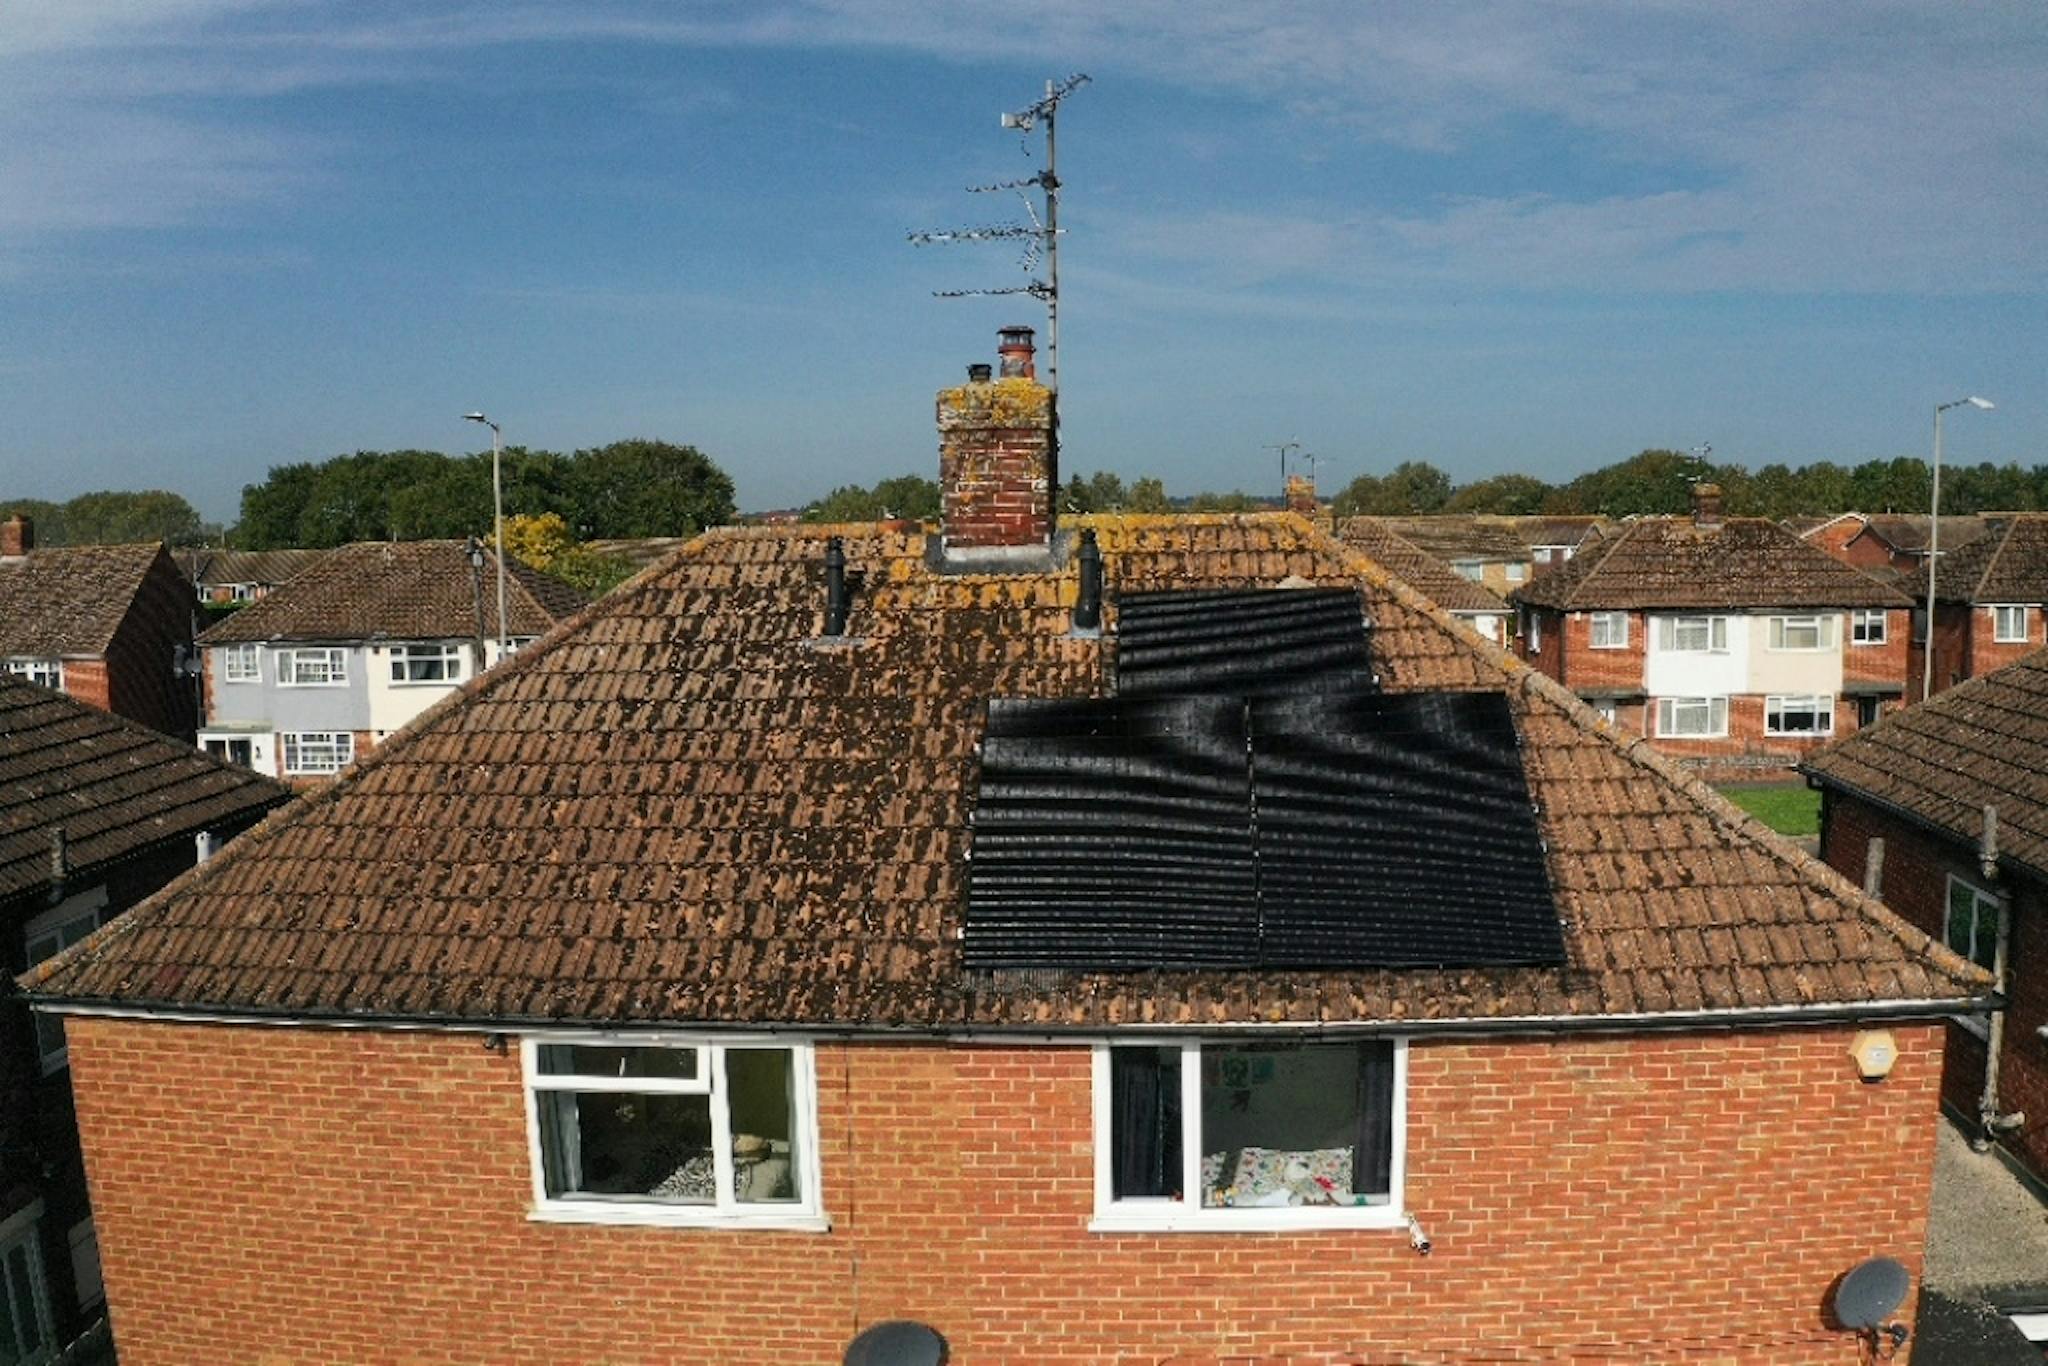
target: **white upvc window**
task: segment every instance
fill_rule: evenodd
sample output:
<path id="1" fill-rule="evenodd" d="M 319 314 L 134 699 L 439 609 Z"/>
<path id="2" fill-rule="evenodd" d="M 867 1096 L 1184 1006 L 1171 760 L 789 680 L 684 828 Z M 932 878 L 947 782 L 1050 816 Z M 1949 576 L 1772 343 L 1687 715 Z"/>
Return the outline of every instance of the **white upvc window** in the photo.
<path id="1" fill-rule="evenodd" d="M 1452 566 L 1455 572 L 1467 580 L 1477 582 L 1483 580 L 1484 568 L 1483 563 L 1475 561 L 1455 561 Z"/>
<path id="2" fill-rule="evenodd" d="M 530 1036 L 521 1042 L 527 1089 L 533 1182 L 532 1218 L 562 1222 L 627 1223 L 826 1230 L 820 1195 L 813 1049 L 808 1043 L 771 1038 L 680 1041 L 670 1037 L 621 1035 Z"/>
<path id="3" fill-rule="evenodd" d="M 0 1361 L 12 1366 L 40 1366 L 55 1359 L 56 1348 L 38 1230 L 44 1204 L 39 1199 L 0 1223 Z"/>
<path id="4" fill-rule="evenodd" d="M 1657 618 L 1658 648 L 1663 652 L 1723 653 L 1728 650 L 1728 619 L 1724 616 L 1667 616 Z"/>
<path id="5" fill-rule="evenodd" d="M 1618 725 L 1618 703 L 1613 699 L 1595 699 L 1589 703 L 1601 721 L 1610 726 Z"/>
<path id="6" fill-rule="evenodd" d="M 2028 617 L 2031 609 L 2025 605 L 1998 605 L 1992 607 L 1994 628 L 1993 639 L 1999 643 L 2025 643 L 2030 637 Z"/>
<path id="7" fill-rule="evenodd" d="M 1546 546 L 1537 546 L 1532 548 L 1532 561 L 1537 564 L 1549 564 L 1553 557 L 1552 547 Z"/>
<path id="8" fill-rule="evenodd" d="M 1851 645 L 1884 645 L 1888 639 L 1888 615 L 1885 609 L 1859 609 L 1852 614 L 1851 635 Z"/>
<path id="9" fill-rule="evenodd" d="M 3 664 L 8 674 L 34 684 L 58 690 L 63 689 L 63 668 L 61 660 L 54 659 L 18 657 L 7 659 Z"/>
<path id="10" fill-rule="evenodd" d="M 1944 939 L 1950 949 L 1987 971 L 1996 972 L 1997 940 L 2001 916 L 2006 912 L 2003 898 L 1950 874 L 1946 882 Z M 1982 1016 L 1968 1016 L 1957 1020 L 1963 1027 L 1982 1037 L 1988 1037 L 1988 1025 Z"/>
<path id="11" fill-rule="evenodd" d="M 1519 561 L 1510 561 L 1505 564 L 1505 574 L 1507 582 L 1518 583 L 1527 581 L 1529 565 Z"/>
<path id="12" fill-rule="evenodd" d="M 1624 649 L 1629 643 L 1629 613 L 1622 611 L 1605 611 L 1590 613 L 1589 645 L 1595 649 Z"/>
<path id="13" fill-rule="evenodd" d="M 109 896 L 103 885 L 71 897 L 31 919 L 23 929 L 26 964 L 30 969 L 89 936 L 104 922 Z M 68 1051 L 62 1018 L 47 1012 L 35 1012 L 34 1021 L 38 1052 L 44 1076 L 54 1073 L 68 1065 Z M 4 1346 L 4 1334 L 0 1334 L 0 1346 Z"/>
<path id="14" fill-rule="evenodd" d="M 1680 738 L 1717 738 L 1726 736 L 1728 731 L 1728 702 L 1726 697 L 1666 697 L 1657 699 L 1657 728 L 1659 737 Z"/>
<path id="15" fill-rule="evenodd" d="M 352 732 L 284 732 L 279 737 L 282 746 L 283 770 L 287 775 L 324 775 L 337 773 L 354 760 L 354 737 Z"/>
<path id="16" fill-rule="evenodd" d="M 1542 625 L 1540 613 L 1533 609 L 1525 609 L 1523 617 L 1525 646 L 1528 653 L 1533 654 L 1539 653 L 1541 649 Z"/>
<path id="17" fill-rule="evenodd" d="M 229 600 L 233 602 L 245 603 L 253 601 L 257 598 L 256 587 L 253 583 L 239 583 L 229 585 Z"/>
<path id="18" fill-rule="evenodd" d="M 277 684 L 288 687 L 339 686 L 347 683 L 346 650 L 339 647 L 302 647 L 277 650 Z"/>
<path id="19" fill-rule="evenodd" d="M 1833 733 L 1834 709 L 1835 698 L 1831 695 L 1772 695 L 1766 697 L 1765 718 L 1766 734 L 1777 736 L 1827 736 Z"/>
<path id="20" fill-rule="evenodd" d="M 1403 1226 L 1407 1044 L 1404 1040 L 1293 1041 L 1097 1044 L 1094 1051 L 1095 1231 L 1266 1231 L 1310 1228 Z"/>
<path id="21" fill-rule="evenodd" d="M 1767 648 L 1773 651 L 1808 652 L 1836 648 L 1836 616 L 1821 614 L 1769 617 Z"/>
<path id="22" fill-rule="evenodd" d="M 466 649 L 459 643 L 436 642 L 394 645 L 390 651 L 390 680 L 395 685 L 460 682 L 465 676 Z"/>
<path id="23" fill-rule="evenodd" d="M 261 646 L 254 644 L 227 645 L 222 652 L 224 681 L 230 683 L 259 682 L 261 678 L 260 662 Z"/>

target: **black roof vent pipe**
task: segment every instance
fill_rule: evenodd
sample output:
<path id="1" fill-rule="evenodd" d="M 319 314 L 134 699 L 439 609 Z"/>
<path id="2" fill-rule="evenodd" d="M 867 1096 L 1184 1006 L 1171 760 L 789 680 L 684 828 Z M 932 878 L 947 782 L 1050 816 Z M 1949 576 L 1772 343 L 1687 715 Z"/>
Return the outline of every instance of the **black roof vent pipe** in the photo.
<path id="1" fill-rule="evenodd" d="M 828 637 L 839 637 L 845 634 L 849 611 L 849 599 L 846 581 L 846 560 L 841 537 L 835 536 L 829 539 L 825 554 L 826 614 L 824 634 Z"/>
<path id="2" fill-rule="evenodd" d="M 1073 626 L 1078 631 L 1096 631 L 1100 629 L 1102 616 L 1103 565 L 1095 531 L 1091 528 L 1082 531 L 1077 555 L 1080 581 L 1078 598 L 1073 614 Z"/>

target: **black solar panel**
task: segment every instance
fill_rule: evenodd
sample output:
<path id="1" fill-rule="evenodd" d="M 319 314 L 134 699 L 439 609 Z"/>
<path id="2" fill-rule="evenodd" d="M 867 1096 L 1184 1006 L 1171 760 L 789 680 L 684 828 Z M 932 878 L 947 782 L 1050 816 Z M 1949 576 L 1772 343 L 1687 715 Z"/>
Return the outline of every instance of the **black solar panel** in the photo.
<path id="1" fill-rule="evenodd" d="M 1118 598 L 1116 675 L 1118 695 L 1207 694 L 1247 695 L 1337 687 L 1367 688 L 1374 685 L 1363 607 L 1356 590 L 1303 588 L 1134 593 Z"/>
<path id="2" fill-rule="evenodd" d="M 1560 964 L 1563 944 L 1511 710 L 1503 693 L 1379 693 L 1373 682 L 1358 599 L 1346 590 L 1267 591 L 1130 595 L 1119 606 L 1119 696 L 1102 700 L 992 701 L 977 798 L 963 954 L 970 969 L 1309 968 Z"/>
<path id="3" fill-rule="evenodd" d="M 1564 950 L 1509 703 L 1501 693 L 1332 694 L 1258 699 L 1251 706 L 1252 768 L 1261 918 L 1260 963 L 1277 967 L 1541 964 L 1561 962 Z"/>
<path id="4" fill-rule="evenodd" d="M 974 825 L 966 949 L 971 965 L 982 968 L 1069 965 L 1111 968 L 1218 966 L 1250 962 L 1257 943 L 1243 702 L 1236 698 L 1186 697 L 1065 701 L 996 701 L 991 704 Z"/>

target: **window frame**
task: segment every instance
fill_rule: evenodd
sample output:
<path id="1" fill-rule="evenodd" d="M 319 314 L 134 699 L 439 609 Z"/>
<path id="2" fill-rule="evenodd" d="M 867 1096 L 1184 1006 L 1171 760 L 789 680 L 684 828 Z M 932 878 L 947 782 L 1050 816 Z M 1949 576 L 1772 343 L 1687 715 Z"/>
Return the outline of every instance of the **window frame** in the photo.
<path id="1" fill-rule="evenodd" d="M 389 647 L 387 657 L 390 687 L 443 687 L 458 686 L 468 680 L 467 663 L 469 648 L 460 642 L 442 641 L 399 642 Z M 403 676 L 416 657 L 422 662 L 439 662 L 445 669 L 441 678 L 411 678 Z"/>
<path id="2" fill-rule="evenodd" d="M 222 678 L 224 683 L 260 683 L 262 679 L 261 645 L 252 643 L 229 645 L 222 647 Z"/>
<path id="3" fill-rule="evenodd" d="M 1656 738 L 1699 740 L 1727 738 L 1729 733 L 1728 716 L 1728 697 L 1715 695 L 1690 695 L 1686 696 L 1663 696 L 1655 699 Z M 1678 706 L 1683 705 L 1706 705 L 1710 725 L 1714 725 L 1714 711 L 1717 704 L 1720 712 L 1718 728 L 1706 731 L 1692 732 L 1679 731 L 1666 722 L 1666 706 L 1671 709 L 1671 718 L 1675 722 Z"/>
<path id="4" fill-rule="evenodd" d="M 340 773 L 352 764 L 356 759 L 354 732 L 345 731 L 295 731 L 279 732 L 277 737 L 280 768 L 285 775 L 324 777 Z M 294 764 L 293 760 L 296 752 L 304 748 L 308 739 L 315 736 L 324 737 L 341 751 L 335 766 L 310 768 Z"/>
<path id="5" fill-rule="evenodd" d="M 7 658 L 0 666 L 10 676 L 37 685 L 60 691 L 64 690 L 64 666 L 61 658 L 19 656 Z"/>
<path id="6" fill-rule="evenodd" d="M 1345 1229 L 1403 1229 L 1409 1221 L 1405 1198 L 1408 1101 L 1408 1039 L 1402 1035 L 1389 1038 L 1301 1038 L 1248 1032 L 1240 1036 L 1198 1038 L 1146 1038 L 1136 1035 L 1094 1042 L 1091 1061 L 1094 1209 L 1088 1227 L 1090 1232 L 1234 1232 L 1261 1233 Z M 1188 1139 L 1199 1135 L 1201 1047 L 1254 1044 L 1261 1042 L 1342 1043 L 1390 1042 L 1394 1047 L 1388 1200 L 1384 1204 L 1359 1206 L 1312 1206 L 1281 1208 L 1206 1208 L 1196 1199 L 1138 1198 L 1118 1200 L 1114 1197 L 1111 1054 L 1113 1047 L 1179 1048 L 1183 1131 L 1184 1192 L 1198 1190 L 1201 1160 L 1200 1143 Z"/>
<path id="7" fill-rule="evenodd" d="M 2006 899 L 1964 878 L 1951 873 L 1946 875 L 1944 885 L 1942 943 L 1967 960 L 1989 972 L 1995 971 L 1997 924 L 1992 925 L 1994 964 L 1979 963 L 1973 952 L 1965 953 L 1955 949 L 1951 935 L 1955 908 L 1955 899 L 1958 888 L 1971 894 L 1971 942 L 1974 947 L 1979 922 L 1987 905 L 1999 920 L 2009 913 Z M 1953 1017 L 1953 1022 L 1981 1038 L 1988 1038 L 1988 1020 L 1982 1016 Z"/>
<path id="8" fill-rule="evenodd" d="M 2026 604 L 1995 604 L 1990 607 L 1993 619 L 1993 642 L 2001 644 L 2022 644 L 2030 641 L 2030 607 Z M 2004 627 L 2009 614 L 2016 617 L 2018 624 L 2017 634 L 2007 634 Z"/>
<path id="9" fill-rule="evenodd" d="M 1607 650 L 1626 649 L 1630 643 L 1629 613 L 1625 611 L 1594 611 L 1589 613 L 1588 640 L 1590 649 Z M 1620 639 L 1604 641 L 1600 638 L 1602 624 L 1611 626 L 1618 622 L 1620 626 Z"/>
<path id="10" fill-rule="evenodd" d="M 23 950 L 27 968 L 33 968 L 93 933 L 112 917 L 107 908 L 111 899 L 104 883 L 78 893 L 31 918 L 21 927 Z M 61 1015 L 36 1011 L 32 1028 L 42 1076 L 50 1076 L 68 1067 L 68 1047 Z M 52 939 L 56 942 L 42 952 L 36 951 L 37 940 Z"/>
<path id="11" fill-rule="evenodd" d="M 16 1317 L 17 1338 L 13 1349 L 20 1351 L 19 1314 L 24 1307 L 29 1311 L 40 1339 L 35 1348 L 18 1356 L 19 1366 L 43 1366 L 56 1358 L 59 1347 L 55 1331 L 47 1269 L 44 1262 L 40 1222 L 45 1212 L 44 1201 L 38 1198 L 0 1223 L 0 1295 L 8 1296 L 9 1311 Z M 29 1285 L 29 1306 L 14 1303 L 12 1279 L 7 1273 L 6 1259 L 17 1251 L 21 1251 Z"/>
<path id="12" fill-rule="evenodd" d="M 1728 617 L 1724 615 L 1706 614 L 1658 616 L 1657 647 L 1661 653 L 1684 654 L 1730 654 Z M 1691 623 L 1697 623 L 1706 635 L 1706 644 L 1698 648 L 1679 643 L 1681 635 Z M 1662 643 L 1665 636 L 1669 636 L 1670 644 Z"/>
<path id="13" fill-rule="evenodd" d="M 275 651 L 277 662 L 277 686 L 287 688 L 348 687 L 347 648 L 338 646 L 309 646 L 280 649 Z M 329 665 L 327 678 L 318 680 L 302 680 L 297 677 L 300 657 L 327 656 Z"/>
<path id="14" fill-rule="evenodd" d="M 1785 738 L 1825 738 L 1835 734 L 1835 697 L 1831 694 L 1773 694 L 1765 696 L 1765 715 L 1764 732 L 1767 736 Z M 1785 711 L 1811 710 L 1818 719 L 1824 714 L 1826 725 L 1807 730 L 1785 729 L 1773 723 L 1774 712 L 1781 717 Z M 1793 705 L 1802 703 L 1812 705 L 1803 707 Z"/>
<path id="15" fill-rule="evenodd" d="M 1525 609 L 1525 616 L 1523 636 L 1526 652 L 1530 654 L 1541 654 L 1542 624 L 1540 612 L 1535 609 Z"/>
<path id="16" fill-rule="evenodd" d="M 1530 565 L 1524 562 L 1515 560 L 1505 562 L 1504 570 L 1506 581 L 1510 583 L 1521 583 L 1526 582 L 1528 578 Z"/>
<path id="17" fill-rule="evenodd" d="M 555 1223 L 829 1232 L 832 1225 L 823 1205 L 814 1044 L 805 1038 L 759 1034 L 705 1036 L 639 1032 L 545 1032 L 520 1036 L 519 1043 L 529 1154 L 531 1204 L 527 1216 L 530 1221 Z M 709 1096 L 714 1148 L 714 1206 L 625 1198 L 567 1198 L 548 1195 L 538 1093 L 549 1090 L 588 1093 L 609 1091 L 639 1094 L 699 1094 Z M 782 1049 L 791 1053 L 792 1131 L 797 1137 L 796 1167 L 801 1197 L 796 1201 L 748 1206 L 733 1200 L 730 1113 L 723 1096 L 726 1050 Z M 604 1077 L 574 1073 L 544 1074 L 538 1068 L 539 1048 L 549 1045 L 695 1050 L 699 1056 L 697 1078 Z"/>
<path id="18" fill-rule="evenodd" d="M 1852 647 L 1877 646 L 1889 643 L 1888 610 L 1882 608 L 1872 609 L 1857 609 L 1851 613 L 1850 640 Z"/>
<path id="19" fill-rule="evenodd" d="M 1837 648 L 1836 615 L 1829 613 L 1776 614 L 1768 618 L 1766 650 L 1776 653 L 1823 653 Z M 1811 627 L 1815 643 L 1811 645 L 1796 645 L 1787 643 L 1794 628 L 1803 631 Z"/>

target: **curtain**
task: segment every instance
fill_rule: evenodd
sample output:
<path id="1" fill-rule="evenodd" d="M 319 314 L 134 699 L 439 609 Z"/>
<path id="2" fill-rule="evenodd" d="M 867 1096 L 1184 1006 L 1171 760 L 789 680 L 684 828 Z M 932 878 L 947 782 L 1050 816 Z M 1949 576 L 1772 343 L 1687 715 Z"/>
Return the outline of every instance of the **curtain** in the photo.
<path id="1" fill-rule="evenodd" d="M 1391 1179 L 1394 1066 L 1394 1047 L 1391 1042 L 1372 1041 L 1359 1044 L 1357 1132 L 1354 1144 L 1353 1192 L 1379 1196 L 1390 1191 Z"/>
<path id="2" fill-rule="evenodd" d="M 1112 1178 L 1114 1198 L 1180 1196 L 1182 1169 L 1179 1049 L 1145 1048 L 1111 1048 L 1112 1132 Z"/>

